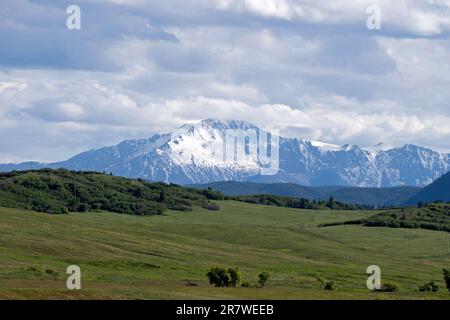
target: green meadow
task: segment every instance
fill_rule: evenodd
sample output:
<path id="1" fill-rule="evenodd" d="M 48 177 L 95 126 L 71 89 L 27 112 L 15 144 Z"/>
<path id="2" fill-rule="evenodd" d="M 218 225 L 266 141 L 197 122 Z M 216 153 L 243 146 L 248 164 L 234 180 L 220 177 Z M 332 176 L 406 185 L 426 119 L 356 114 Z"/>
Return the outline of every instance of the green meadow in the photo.
<path id="1" fill-rule="evenodd" d="M 104 212 L 73 213 L 65 215 L 53 215 L 15 209 L 0 208 L 0 299 L 450 299 L 450 293 L 446 290 L 441 269 L 450 267 L 450 233 L 429 230 L 343 225 L 319 228 L 322 224 L 366 218 L 374 212 L 356 211 L 305 210 L 255 205 L 230 201 L 218 201 L 221 211 L 211 211 L 195 207 L 192 212 L 167 211 L 161 216 L 138 216 Z M 265 288 L 216 288 L 210 285 L 205 275 L 208 269 L 216 266 L 228 268 L 239 267 L 244 281 L 256 282 L 258 274 L 264 270 L 271 274 Z M 399 291 L 390 293 L 373 293 L 366 288 L 366 268 L 373 264 L 381 266 L 382 282 L 397 284 Z M 73 264 L 80 266 L 82 274 L 82 289 L 73 291 L 66 288 L 66 268 Z M 438 293 L 423 293 L 418 291 L 418 285 L 434 280 L 441 287 Z M 317 277 L 336 282 L 337 290 L 325 291 Z"/>

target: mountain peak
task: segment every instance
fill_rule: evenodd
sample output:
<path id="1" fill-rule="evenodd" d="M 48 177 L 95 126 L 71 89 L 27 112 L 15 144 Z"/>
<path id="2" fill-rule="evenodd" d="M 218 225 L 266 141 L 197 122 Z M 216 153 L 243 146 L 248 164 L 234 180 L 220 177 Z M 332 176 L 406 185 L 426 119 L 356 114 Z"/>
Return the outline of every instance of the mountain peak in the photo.
<path id="1" fill-rule="evenodd" d="M 364 150 L 366 150 L 372 153 L 377 153 L 386 151 L 390 150 L 394 148 L 392 145 L 381 142 L 376 144 L 375 145 L 364 148 Z"/>
<path id="2" fill-rule="evenodd" d="M 355 145 L 346 144 L 342 146 L 341 149 L 345 151 L 357 151 L 361 150 L 359 146 Z"/>
<path id="3" fill-rule="evenodd" d="M 255 144 L 251 144 L 249 139 L 244 142 L 240 139 L 226 140 L 227 130 L 260 130 L 255 124 L 246 121 L 232 120 L 207 119 L 184 125 L 171 133 L 160 135 L 156 134 L 150 138 L 126 141 L 113 146 L 85 152 L 62 162 L 48 164 L 28 163 L 13 165 L 0 165 L 0 171 L 34 169 L 46 167 L 88 171 L 111 172 L 120 176 L 184 184 L 231 180 L 236 181 L 287 182 L 309 185 L 343 185 L 373 187 L 386 187 L 403 185 L 425 186 L 450 169 L 450 157 L 431 150 L 413 145 L 406 145 L 401 148 L 392 148 L 384 144 L 378 144 L 372 147 L 377 152 L 371 152 L 370 148 L 361 148 L 356 145 L 339 146 L 322 142 L 303 140 L 296 138 L 280 137 L 280 143 L 277 149 L 279 169 L 274 175 L 261 175 L 262 170 L 260 153 L 256 152 Z"/>
<path id="4" fill-rule="evenodd" d="M 222 131 L 229 129 L 239 130 L 258 129 L 258 126 L 250 122 L 241 120 L 222 120 L 210 118 L 206 119 L 193 123 L 187 123 L 179 128 L 187 130 L 197 128 L 207 128 L 216 129 Z"/>
<path id="5" fill-rule="evenodd" d="M 406 144 L 400 148 L 399 149 L 403 151 L 410 152 L 414 152 L 423 151 L 432 152 L 436 152 L 428 148 L 412 144 Z"/>

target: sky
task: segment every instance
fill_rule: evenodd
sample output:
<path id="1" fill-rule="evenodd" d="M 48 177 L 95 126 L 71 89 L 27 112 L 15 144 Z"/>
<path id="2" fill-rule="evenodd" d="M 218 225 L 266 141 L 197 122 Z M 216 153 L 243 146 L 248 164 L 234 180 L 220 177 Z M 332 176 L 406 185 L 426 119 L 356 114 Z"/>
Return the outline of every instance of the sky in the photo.
<path id="1" fill-rule="evenodd" d="M 1 0 L 0 10 L 0 162 L 47 161 L 64 160 L 82 151 L 113 144 L 125 139 L 144 138 L 156 132 L 168 132 L 184 124 L 208 118 L 246 120 L 263 127 L 280 129 L 283 135 L 340 144 L 355 144 L 365 147 L 382 142 L 394 146 L 411 143 L 450 153 L 450 0 L 345 0 L 94 0 Z M 66 22 L 70 15 L 66 11 L 69 5 L 79 6 L 81 14 L 81 29 L 68 30 Z M 373 5 L 380 11 L 380 29 L 368 28 L 367 21 L 373 18 Z"/>

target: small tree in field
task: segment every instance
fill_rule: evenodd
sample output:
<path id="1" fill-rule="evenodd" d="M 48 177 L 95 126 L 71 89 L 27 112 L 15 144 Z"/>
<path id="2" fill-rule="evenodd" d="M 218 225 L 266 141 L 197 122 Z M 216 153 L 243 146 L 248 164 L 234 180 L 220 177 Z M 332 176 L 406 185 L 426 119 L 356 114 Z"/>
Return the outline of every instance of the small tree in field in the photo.
<path id="1" fill-rule="evenodd" d="M 230 279 L 230 284 L 233 288 L 234 287 L 238 286 L 241 282 L 241 273 L 239 269 L 237 268 L 229 268 L 228 271 Z"/>
<path id="2" fill-rule="evenodd" d="M 265 284 L 269 278 L 270 277 L 269 273 L 265 272 L 263 272 L 258 275 L 258 283 L 261 288 L 264 288 Z"/>
<path id="3" fill-rule="evenodd" d="M 230 279 L 227 270 L 223 269 L 224 268 L 214 267 L 216 268 L 211 268 L 209 272 L 206 274 L 210 282 L 210 284 L 214 284 L 217 287 L 228 287 L 230 283 Z"/>

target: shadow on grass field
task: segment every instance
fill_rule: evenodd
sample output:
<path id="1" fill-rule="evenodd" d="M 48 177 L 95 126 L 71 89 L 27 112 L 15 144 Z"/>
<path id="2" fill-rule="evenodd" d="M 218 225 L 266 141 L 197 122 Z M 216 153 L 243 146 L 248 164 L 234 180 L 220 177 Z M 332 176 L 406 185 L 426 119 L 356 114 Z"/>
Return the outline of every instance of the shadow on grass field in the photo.
<path id="1" fill-rule="evenodd" d="M 355 211 L 305 210 L 260 206 L 228 201 L 220 203 L 222 210 L 212 211 L 196 208 L 191 212 L 169 212 L 162 216 L 139 217 L 105 212 L 62 215 L 51 215 L 13 209 L 0 208 L 0 299 L 450 299 L 442 278 L 441 269 L 450 267 L 449 233 L 412 229 L 371 228 L 347 225 L 324 228 L 316 228 L 320 224 L 364 218 L 374 212 Z M 209 285 L 205 273 L 213 266 L 240 268 L 244 280 L 256 282 L 258 273 L 266 270 L 271 276 L 266 288 L 215 288 Z M 397 284 L 400 291 L 392 293 L 371 293 L 366 288 L 366 267 L 373 264 L 381 266 L 383 281 Z M 65 290 L 66 269 L 69 264 L 79 265 L 82 271 L 82 291 Z M 434 280 L 440 287 L 440 292 L 431 294 L 418 292 L 418 285 Z M 338 290 L 325 292 L 316 277 L 335 281 Z"/>

